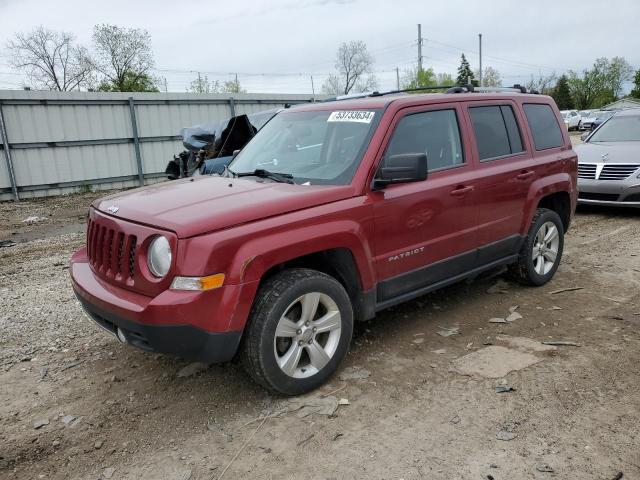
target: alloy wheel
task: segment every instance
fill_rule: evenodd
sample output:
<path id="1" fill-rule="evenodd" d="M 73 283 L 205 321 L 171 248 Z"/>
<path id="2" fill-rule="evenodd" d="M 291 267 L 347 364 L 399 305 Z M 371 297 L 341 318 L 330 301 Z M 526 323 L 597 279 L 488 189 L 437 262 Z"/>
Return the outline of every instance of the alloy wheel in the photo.
<path id="1" fill-rule="evenodd" d="M 276 328 L 274 340 L 274 352 L 278 366 L 286 375 L 296 378 L 305 378 L 315 375 L 329 362 L 337 350 L 341 335 L 342 321 L 340 312 L 335 301 L 328 295 L 318 292 L 312 292 L 301 296 L 289 305 L 280 319 Z"/>
<path id="2" fill-rule="evenodd" d="M 536 234 L 532 254 L 533 265 L 536 272 L 540 275 L 546 275 L 551 271 L 557 260 L 560 242 L 560 238 L 558 228 L 553 222 L 548 221 L 541 225 L 541 226 Z"/>

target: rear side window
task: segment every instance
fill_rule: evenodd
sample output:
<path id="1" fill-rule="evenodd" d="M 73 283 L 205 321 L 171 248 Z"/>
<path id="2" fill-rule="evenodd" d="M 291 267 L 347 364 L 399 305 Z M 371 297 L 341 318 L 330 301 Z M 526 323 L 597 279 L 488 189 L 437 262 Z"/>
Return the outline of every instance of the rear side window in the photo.
<path id="1" fill-rule="evenodd" d="M 562 133 L 556 117 L 551 107 L 545 104 L 524 104 L 523 106 L 533 137 L 536 150 L 541 150 L 564 146 L 564 141 Z"/>
<path id="2" fill-rule="evenodd" d="M 426 153 L 428 169 L 429 171 L 453 167 L 464 163 L 464 159 L 459 128 L 455 109 L 446 109 L 405 115 L 398 123 L 388 146 L 385 156 L 387 158 L 393 155 L 411 153 Z"/>
<path id="3" fill-rule="evenodd" d="M 470 107 L 469 110 L 474 128 L 479 156 L 481 161 L 502 157 L 522 152 L 523 148 L 520 134 L 512 108 L 506 104 L 502 106 L 488 106 Z"/>

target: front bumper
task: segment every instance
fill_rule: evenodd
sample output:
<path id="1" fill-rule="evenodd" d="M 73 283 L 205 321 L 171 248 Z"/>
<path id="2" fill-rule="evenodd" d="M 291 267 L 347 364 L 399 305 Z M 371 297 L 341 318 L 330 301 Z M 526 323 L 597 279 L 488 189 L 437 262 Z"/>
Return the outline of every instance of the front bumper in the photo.
<path id="1" fill-rule="evenodd" d="M 230 285 L 204 292 L 177 291 L 167 290 L 153 298 L 142 295 L 108 283 L 94 274 L 88 262 L 84 247 L 71 258 L 70 271 L 74 292 L 88 315 L 100 326 L 114 334 L 120 329 L 127 343 L 147 351 L 173 354 L 189 360 L 217 363 L 231 360 L 236 353 L 257 284 Z"/>
<path id="2" fill-rule="evenodd" d="M 578 203 L 588 205 L 596 205 L 640 208 L 640 179 L 633 177 L 631 179 L 623 180 L 600 180 L 578 179 Z"/>
<path id="3" fill-rule="evenodd" d="M 231 332 L 211 333 L 189 325 L 146 325 L 119 317 L 88 302 L 74 287 L 76 295 L 88 316 L 104 329 L 118 337 L 123 336 L 129 344 L 145 351 L 172 354 L 185 359 L 207 363 L 221 363 L 231 360 L 237 351 L 242 332 Z"/>

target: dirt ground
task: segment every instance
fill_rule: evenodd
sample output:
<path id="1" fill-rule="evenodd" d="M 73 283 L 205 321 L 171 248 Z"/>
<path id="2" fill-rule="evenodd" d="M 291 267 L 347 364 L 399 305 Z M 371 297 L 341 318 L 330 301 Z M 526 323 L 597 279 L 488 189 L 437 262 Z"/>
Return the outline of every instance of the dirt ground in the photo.
<path id="1" fill-rule="evenodd" d="M 373 321 L 357 325 L 351 352 L 340 373 L 320 390 L 295 402 L 270 395 L 252 383 L 237 364 L 214 366 L 191 375 L 177 375 L 188 363 L 171 357 L 146 353 L 121 344 L 85 318 L 71 290 L 67 267 L 69 256 L 84 242 L 81 220 L 93 195 L 0 204 L 0 239 L 18 238 L 17 244 L 0 250 L 0 478 L 39 479 L 232 479 L 236 478 L 391 479 L 640 479 L 640 210 L 580 209 L 566 238 L 564 259 L 553 282 L 541 288 L 527 288 L 509 282 L 500 272 L 450 287 L 382 313 Z M 509 323 L 489 323 L 490 318 L 507 316 L 511 309 L 523 316 Z M 580 346 L 546 346 L 540 342 L 554 340 L 575 342 Z M 30 216 L 56 217 L 28 226 L 21 221 Z M 516 390 L 498 393 L 495 387 L 512 387 Z M 324 413 L 307 405 L 329 406 Z M 582 289 L 554 293 L 574 286 Z M 335 406 L 339 399 L 350 404 Z"/>

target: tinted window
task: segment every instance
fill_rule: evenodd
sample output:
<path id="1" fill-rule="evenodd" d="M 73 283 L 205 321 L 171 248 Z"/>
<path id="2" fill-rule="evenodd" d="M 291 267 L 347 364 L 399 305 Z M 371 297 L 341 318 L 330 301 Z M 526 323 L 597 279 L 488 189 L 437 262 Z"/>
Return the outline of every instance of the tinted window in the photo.
<path id="1" fill-rule="evenodd" d="M 552 109 L 549 105 L 541 104 L 524 104 L 524 109 L 533 137 L 536 150 L 541 150 L 558 147 L 564 145 L 563 137 L 555 115 Z"/>
<path id="2" fill-rule="evenodd" d="M 508 106 L 500 106 L 501 109 L 509 137 L 510 144 L 512 153 L 516 153 L 524 151 L 521 138 L 520 132 L 512 107 Z"/>
<path id="3" fill-rule="evenodd" d="M 474 128 L 480 160 L 485 160 L 493 158 L 505 156 L 523 151 L 521 139 L 512 108 L 509 106 L 482 106 L 469 108 Z"/>
<path id="4" fill-rule="evenodd" d="M 413 153 L 427 153 L 428 170 L 434 170 L 451 167 L 464 163 L 464 159 L 456 113 L 454 109 L 448 109 L 407 115 L 398 122 L 386 152 L 385 158 L 398 154 Z"/>

